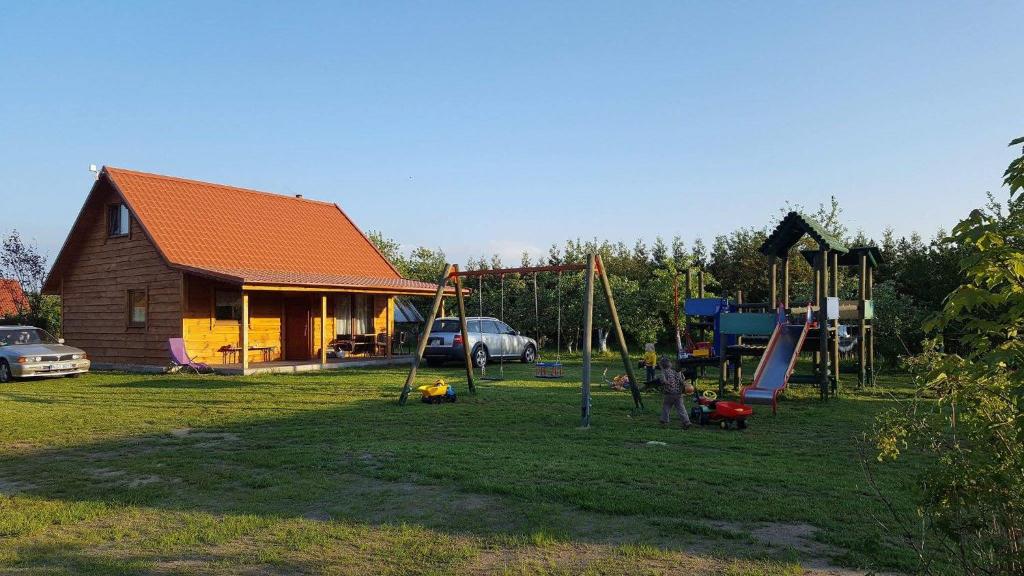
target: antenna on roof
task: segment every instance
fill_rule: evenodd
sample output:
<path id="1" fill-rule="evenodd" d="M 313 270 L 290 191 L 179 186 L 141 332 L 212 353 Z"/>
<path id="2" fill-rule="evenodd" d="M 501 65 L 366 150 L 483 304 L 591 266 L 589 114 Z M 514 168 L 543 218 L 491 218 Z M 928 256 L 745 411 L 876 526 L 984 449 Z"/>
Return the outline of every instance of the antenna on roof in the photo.
<path id="1" fill-rule="evenodd" d="M 95 179 L 99 180 L 98 179 L 99 177 L 99 172 L 98 168 L 96 164 L 90 164 L 89 167 L 89 171 L 93 173 L 95 175 Z"/>

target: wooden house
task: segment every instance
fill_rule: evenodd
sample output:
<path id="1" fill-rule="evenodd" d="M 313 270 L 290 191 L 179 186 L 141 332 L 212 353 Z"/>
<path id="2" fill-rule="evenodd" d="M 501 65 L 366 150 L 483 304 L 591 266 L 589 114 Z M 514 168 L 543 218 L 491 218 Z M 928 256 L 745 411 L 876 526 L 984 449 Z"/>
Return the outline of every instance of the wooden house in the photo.
<path id="1" fill-rule="evenodd" d="M 193 359 L 213 365 L 233 365 L 243 373 L 258 365 L 325 365 L 333 358 L 391 357 L 395 295 L 434 295 L 436 285 L 404 279 L 337 204 L 171 177 L 106 167 L 99 174 L 43 286 L 44 293 L 62 296 L 63 334 L 69 343 L 87 350 L 95 366 L 128 368 L 163 367 L 169 364 L 168 338 L 182 337 Z"/>

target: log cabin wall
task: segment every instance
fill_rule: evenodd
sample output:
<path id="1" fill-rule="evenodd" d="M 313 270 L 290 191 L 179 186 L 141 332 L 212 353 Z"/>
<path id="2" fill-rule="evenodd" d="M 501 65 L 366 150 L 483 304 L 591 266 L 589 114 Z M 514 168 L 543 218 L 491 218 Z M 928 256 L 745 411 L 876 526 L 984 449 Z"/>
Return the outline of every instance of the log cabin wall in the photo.
<path id="1" fill-rule="evenodd" d="M 241 340 L 240 324 L 238 320 L 216 317 L 215 308 L 217 294 L 242 296 L 239 287 L 221 283 L 192 275 L 185 275 L 186 306 L 183 321 L 183 334 L 189 354 L 197 361 L 212 364 L 235 363 L 240 361 L 238 354 L 226 354 L 221 350 L 226 347 L 239 348 Z M 275 350 L 268 355 L 270 360 L 281 360 L 283 352 L 283 299 L 278 293 L 249 292 L 249 341 L 251 346 L 273 346 Z M 262 352 L 250 351 L 249 356 L 250 363 L 264 361 L 265 357 Z"/>
<path id="2" fill-rule="evenodd" d="M 129 234 L 110 238 L 108 224 L 108 207 L 121 201 L 109 185 L 101 185 L 96 196 L 84 209 L 81 228 L 68 246 L 72 251 L 70 264 L 61 275 L 63 335 L 69 344 L 84 349 L 95 363 L 102 364 L 166 366 L 169 362 L 168 338 L 181 336 L 181 273 L 167 266 L 134 217 L 130 218 Z M 146 291 L 146 322 L 142 325 L 129 327 L 128 290 Z"/>

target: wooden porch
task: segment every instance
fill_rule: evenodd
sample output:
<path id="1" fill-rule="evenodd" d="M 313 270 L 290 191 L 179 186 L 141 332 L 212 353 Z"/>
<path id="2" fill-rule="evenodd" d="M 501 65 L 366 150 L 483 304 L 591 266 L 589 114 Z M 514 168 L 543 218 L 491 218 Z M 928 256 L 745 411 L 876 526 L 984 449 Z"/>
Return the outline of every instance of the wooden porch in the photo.
<path id="1" fill-rule="evenodd" d="M 281 360 L 265 362 L 250 362 L 247 367 L 243 367 L 241 363 L 224 364 L 211 366 L 215 373 L 223 375 L 290 374 L 330 370 L 408 365 L 412 360 L 412 356 L 407 354 L 388 357 L 376 357 L 362 358 L 356 357 L 340 359 L 333 358 L 322 364 L 318 362 L 289 361 Z"/>
<path id="2" fill-rule="evenodd" d="M 361 362 L 392 359 L 395 355 L 393 295 L 387 293 L 298 288 L 234 286 L 190 275 L 184 281 L 185 299 L 182 330 L 188 352 L 195 359 L 227 373 L 238 374 L 305 371 L 327 367 L 346 367 Z"/>

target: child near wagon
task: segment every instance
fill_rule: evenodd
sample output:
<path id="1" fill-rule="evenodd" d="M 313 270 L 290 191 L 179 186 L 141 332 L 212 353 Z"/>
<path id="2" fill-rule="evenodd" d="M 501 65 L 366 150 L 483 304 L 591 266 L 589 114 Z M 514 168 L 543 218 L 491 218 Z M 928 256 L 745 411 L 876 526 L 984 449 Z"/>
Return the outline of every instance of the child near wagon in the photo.
<path id="1" fill-rule="evenodd" d="M 674 370 L 668 357 L 663 356 L 659 362 L 662 373 L 661 379 L 662 385 L 663 401 L 660 420 L 661 426 L 669 425 L 670 412 L 674 407 L 684 429 L 689 429 L 691 425 L 690 418 L 684 405 L 682 396 L 686 381 L 682 374 Z"/>
<path id="2" fill-rule="evenodd" d="M 658 362 L 658 359 L 655 350 L 655 343 L 645 343 L 645 352 L 643 356 L 643 363 L 646 369 L 646 382 L 649 384 L 655 380 L 655 368 Z"/>

